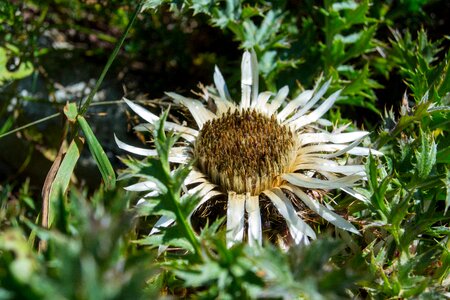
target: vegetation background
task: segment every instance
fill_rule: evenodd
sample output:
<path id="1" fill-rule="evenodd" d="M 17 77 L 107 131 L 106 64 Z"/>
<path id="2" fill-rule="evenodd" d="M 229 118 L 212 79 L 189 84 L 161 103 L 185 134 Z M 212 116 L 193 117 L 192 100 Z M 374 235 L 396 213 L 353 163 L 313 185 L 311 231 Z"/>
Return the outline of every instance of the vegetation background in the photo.
<path id="1" fill-rule="evenodd" d="M 450 163 L 449 110 L 450 106 L 449 29 L 450 2 L 444 0 L 346 1 L 142 0 L 91 0 L 19 1 L 7 0 L 0 3 L 0 299 L 121 299 L 167 297 L 238 299 L 245 298 L 274 298 L 343 299 L 348 298 L 401 299 L 406 298 L 437 299 L 450 298 L 449 285 L 450 256 L 449 249 Z M 239 94 L 240 60 L 244 48 L 256 50 L 260 65 L 262 87 L 273 91 L 288 83 L 292 96 L 304 87 L 309 89 L 320 75 L 334 78 L 329 93 L 344 88 L 343 97 L 328 116 L 333 122 L 363 128 L 372 132 L 371 139 L 386 156 L 367 160 L 368 183 L 358 190 L 370 200 L 364 203 L 341 194 L 330 194 L 328 199 L 361 230 L 360 237 L 337 231 L 320 221 L 313 222 L 321 237 L 309 247 L 284 252 L 270 245 L 258 250 L 241 245 L 226 250 L 220 219 L 197 233 L 185 219 L 192 207 L 183 204 L 178 196 L 161 203 L 163 212 L 181 212 L 177 219 L 180 226 L 154 240 L 146 236 L 160 212 L 153 205 L 137 211 L 134 205 L 140 196 L 122 189 L 142 170 L 132 158 L 118 159 L 123 154 L 114 143 L 114 133 L 133 143 L 148 140 L 148 135 L 136 135 L 131 129 L 138 121 L 120 101 L 122 96 L 137 100 L 159 114 L 169 106 L 163 91 L 177 91 L 187 95 L 199 82 L 210 85 L 215 64 L 221 68 L 234 96 Z M 170 188 L 182 181 L 181 174 L 163 173 L 169 163 L 162 158 L 156 163 L 144 162 L 149 172 L 159 171 Z M 183 108 L 172 105 L 168 119 L 191 122 Z M 50 200 L 50 230 L 43 223 L 43 198 Z M 158 255 L 158 247 L 178 245 L 177 250 Z M 155 131 L 156 143 L 173 139 Z M 121 172 L 116 184 L 116 173 L 126 166 L 135 171 Z"/>

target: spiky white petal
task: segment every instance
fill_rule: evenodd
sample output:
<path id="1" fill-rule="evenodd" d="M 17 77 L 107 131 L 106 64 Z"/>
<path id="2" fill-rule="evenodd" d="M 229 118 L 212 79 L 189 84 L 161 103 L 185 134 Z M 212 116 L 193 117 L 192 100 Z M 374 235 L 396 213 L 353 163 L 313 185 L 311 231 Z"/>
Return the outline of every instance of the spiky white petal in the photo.
<path id="1" fill-rule="evenodd" d="M 164 215 L 156 222 L 149 235 L 159 233 L 161 228 L 165 228 L 169 226 L 175 222 L 176 221 L 172 218 Z"/>
<path id="2" fill-rule="evenodd" d="M 198 127 L 201 129 L 206 122 L 215 118 L 217 118 L 215 114 L 206 108 L 204 106 L 200 101 L 182 96 L 178 94 L 171 92 L 167 92 L 166 94 L 177 102 L 182 104 L 187 107 L 196 122 Z"/>
<path id="3" fill-rule="evenodd" d="M 269 106 L 267 107 L 266 112 L 267 114 L 271 115 L 275 113 L 285 100 L 289 92 L 289 87 L 287 86 L 285 86 L 279 90 L 275 97 L 271 102 Z"/>
<path id="4" fill-rule="evenodd" d="M 133 128 L 137 131 L 152 131 L 155 123 L 160 118 L 141 106 L 125 98 L 123 98 L 127 105 L 137 114 L 149 123 L 145 124 L 141 124 Z M 198 134 L 198 131 L 191 128 L 179 125 L 172 122 L 166 121 L 164 125 L 165 130 L 170 131 L 172 130 L 176 132 L 181 133 L 184 138 L 189 141 L 193 141 Z"/>
<path id="5" fill-rule="evenodd" d="M 158 185 L 153 181 L 143 181 L 145 182 L 141 182 L 125 187 L 124 189 L 128 191 L 140 192 L 144 191 L 155 190 L 159 190 Z"/>
<path id="6" fill-rule="evenodd" d="M 216 66 L 215 65 L 214 77 L 214 82 L 217 89 L 219 93 L 221 99 L 226 100 L 231 100 L 231 98 L 225 81 L 218 67 Z"/>
<path id="7" fill-rule="evenodd" d="M 281 186 L 291 191 L 305 203 L 308 207 L 319 215 L 323 218 L 337 227 L 351 232 L 360 235 L 359 231 L 349 222 L 329 209 L 325 206 L 321 205 L 319 202 L 312 199 L 305 193 L 300 189 L 295 186 L 291 185 Z"/>
<path id="8" fill-rule="evenodd" d="M 362 176 L 365 175 L 365 169 L 364 165 L 344 165 L 328 164 L 324 164 L 305 163 L 301 164 L 298 164 L 295 168 L 295 170 L 311 170 L 324 171 L 338 173 L 346 175 L 358 175 Z"/>
<path id="9" fill-rule="evenodd" d="M 341 90 L 338 91 L 334 93 L 315 110 L 309 114 L 302 117 L 290 123 L 291 124 L 297 128 L 300 128 L 306 125 L 316 121 L 321 117 L 332 107 L 334 103 L 338 98 L 341 92 Z"/>
<path id="10" fill-rule="evenodd" d="M 160 193 L 160 191 L 154 190 L 152 190 L 152 191 L 146 194 L 141 198 L 137 201 L 136 206 L 140 206 L 145 205 L 146 201 L 147 198 L 152 197 L 157 197 Z"/>
<path id="11" fill-rule="evenodd" d="M 331 79 L 330 79 L 322 85 L 318 92 L 314 94 L 314 96 L 307 102 L 306 102 L 304 106 L 290 118 L 285 122 L 290 123 L 296 120 L 302 116 L 312 108 L 320 99 L 326 92 L 328 88 L 331 83 Z"/>
<path id="12" fill-rule="evenodd" d="M 319 125 L 325 127 L 332 126 L 333 124 L 332 122 L 326 119 L 320 118 L 315 122 Z"/>
<path id="13" fill-rule="evenodd" d="M 241 68 L 242 72 L 241 77 L 241 93 L 242 93 L 240 105 L 241 108 L 246 108 L 250 107 L 251 103 L 252 85 L 254 81 L 253 79 L 252 60 L 250 52 L 246 51 L 243 56 L 241 64 Z"/>
<path id="14" fill-rule="evenodd" d="M 239 194 L 234 193 L 236 192 L 229 192 L 228 196 L 227 219 L 227 224 L 226 226 L 227 230 L 226 234 L 227 246 L 229 247 L 233 246 L 237 242 L 242 241 L 244 233 L 244 221 L 245 199 L 245 195 Z"/>
<path id="15" fill-rule="evenodd" d="M 377 150 L 369 148 L 359 147 L 355 147 L 347 152 L 348 154 L 360 156 L 367 156 L 371 154 L 375 156 L 381 156 L 385 155 L 381 152 Z"/>
<path id="16" fill-rule="evenodd" d="M 182 138 L 189 142 L 193 143 L 198 135 L 198 131 L 191 128 L 180 125 L 170 122 L 166 121 L 164 125 L 165 130 L 168 131 L 173 131 L 181 135 Z M 154 125 L 149 123 L 143 123 L 145 124 L 140 124 L 132 128 L 136 131 L 141 132 L 152 132 L 154 129 Z"/>
<path id="17" fill-rule="evenodd" d="M 355 141 L 348 145 L 342 144 L 331 144 L 325 143 L 314 145 L 310 145 L 299 148 L 297 151 L 298 156 L 303 155 L 317 156 L 325 158 L 332 158 L 340 156 L 344 154 L 350 154 L 358 156 L 367 156 L 370 152 L 374 155 L 378 156 L 383 155 L 380 151 L 374 150 L 369 148 L 359 147 L 356 146 L 361 143 L 361 139 Z M 327 152 L 333 152 L 331 153 L 325 153 Z"/>
<path id="18" fill-rule="evenodd" d="M 149 157 L 155 157 L 158 155 L 156 149 L 149 149 L 132 146 L 125 143 L 121 141 L 114 135 L 116 143 L 120 149 L 124 150 L 137 155 Z M 172 147 L 169 156 L 169 161 L 175 163 L 184 164 L 188 162 L 191 158 L 187 151 L 190 149 L 186 147 Z"/>
<path id="19" fill-rule="evenodd" d="M 217 186 L 208 182 L 204 182 L 193 188 L 187 191 L 189 195 L 194 195 L 196 194 L 201 198 L 216 187 Z"/>
<path id="20" fill-rule="evenodd" d="M 354 131 L 356 132 L 340 133 L 337 134 L 335 133 L 322 132 L 318 133 L 307 133 L 301 134 L 300 139 L 301 145 L 305 145 L 313 143 L 325 143 L 329 142 L 339 144 L 351 142 L 362 138 L 368 135 L 370 132 L 362 131 Z"/>
<path id="21" fill-rule="evenodd" d="M 335 180 L 325 180 L 314 178 L 309 177 L 305 175 L 298 173 L 290 173 L 284 174 L 281 177 L 290 183 L 296 186 L 305 188 L 310 189 L 336 189 L 353 186 L 358 180 L 361 180 L 361 176 L 355 175 L 346 176 Z"/>
<path id="22" fill-rule="evenodd" d="M 123 150 L 127 151 L 131 153 L 143 156 L 153 156 L 151 157 L 157 156 L 157 151 L 154 149 L 148 149 L 132 146 L 125 143 L 119 140 L 115 134 L 114 135 L 115 141 L 119 148 Z"/>
<path id="23" fill-rule="evenodd" d="M 159 120 L 159 117 L 158 117 L 141 106 L 125 98 L 123 98 L 123 99 L 130 108 L 137 114 L 145 120 L 150 123 L 153 124 L 158 120 Z"/>
<path id="24" fill-rule="evenodd" d="M 261 245 L 262 243 L 262 234 L 261 217 L 259 203 L 259 196 L 250 196 L 248 195 L 246 199 L 246 210 L 248 217 L 248 241 L 251 246 L 256 244 Z"/>
<path id="25" fill-rule="evenodd" d="M 185 179 L 184 183 L 187 185 L 195 183 L 204 182 L 205 180 L 206 175 L 203 173 L 195 169 L 191 170 L 187 177 Z"/>
<path id="26" fill-rule="evenodd" d="M 310 100 L 314 93 L 314 90 L 306 90 L 301 93 L 295 98 L 288 103 L 281 111 L 278 115 L 278 120 L 283 121 L 299 107 L 303 106 L 306 103 Z"/>
<path id="27" fill-rule="evenodd" d="M 273 189 L 264 191 L 263 193 L 268 196 L 271 201 L 285 219 L 287 223 L 290 232 L 296 244 L 300 244 L 304 237 L 306 235 L 314 239 L 316 238 L 316 234 L 309 225 L 308 225 L 296 214 L 295 209 L 290 201 L 278 187 Z"/>
<path id="28" fill-rule="evenodd" d="M 252 102 L 254 103 L 257 99 L 257 98 L 259 91 L 259 67 L 256 54 L 254 50 L 252 48 L 251 53 L 251 59 L 252 79 Z"/>
<path id="29" fill-rule="evenodd" d="M 167 216 L 162 216 L 155 224 L 149 234 L 150 235 L 156 234 L 160 232 L 160 230 L 168 227 L 172 225 L 175 221 L 174 219 Z M 162 254 L 168 247 L 169 246 L 166 246 L 162 245 L 158 247 L 158 256 Z"/>
<path id="30" fill-rule="evenodd" d="M 254 102 L 254 106 L 253 107 L 262 111 L 264 111 L 265 108 L 268 101 L 272 95 L 272 93 L 270 92 L 263 92 L 257 96 L 257 100 Z"/>

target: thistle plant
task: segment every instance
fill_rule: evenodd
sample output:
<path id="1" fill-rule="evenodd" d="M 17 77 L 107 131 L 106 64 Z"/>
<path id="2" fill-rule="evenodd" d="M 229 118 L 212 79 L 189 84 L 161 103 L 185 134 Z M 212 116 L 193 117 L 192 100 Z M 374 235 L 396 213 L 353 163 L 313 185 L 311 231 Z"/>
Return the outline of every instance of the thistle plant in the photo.
<path id="1" fill-rule="evenodd" d="M 445 1 L 376 1 L 294 1 L 196 0 L 88 1 L 64 0 L 56 1 L 0 1 L 0 215 L 0 299 L 147 299 L 151 298 L 250 299 L 444 299 L 450 296 L 450 244 L 449 240 L 450 174 L 449 120 L 450 104 L 450 68 L 448 40 L 450 5 Z M 123 109 L 135 129 L 126 142 Z M 120 129 L 100 128 L 99 118 L 108 119 Z M 89 91 L 66 93 L 74 86 L 90 87 Z M 128 99 L 116 100 L 122 86 Z M 200 81 L 199 88 L 190 96 L 188 91 Z M 84 168 L 88 160 L 99 171 Z M 146 145 L 139 147 L 136 136 Z M 91 87 L 90 78 L 99 78 Z"/>
<path id="2" fill-rule="evenodd" d="M 332 127 L 332 123 L 322 118 L 339 97 L 341 91 L 336 91 L 320 103 L 331 82 L 318 83 L 314 89 L 304 91 L 286 103 L 288 87 L 284 87 L 274 94 L 270 92 L 258 93 L 259 74 L 255 52 L 245 52 L 242 59 L 241 96 L 240 103 L 235 103 L 231 98 L 222 75 L 217 67 L 214 74 L 215 88 L 203 88 L 203 101 L 213 100 L 215 107 L 214 112 L 208 109 L 202 101 L 167 92 L 174 101 L 187 107 L 198 125 L 196 129 L 167 122 L 164 128 L 178 133 L 185 142 L 184 146 L 171 148 L 167 155 L 169 161 L 180 164 L 189 164 L 194 167 L 183 182 L 187 194 L 197 194 L 201 199 L 194 207 L 200 210 L 203 204 L 214 210 L 217 197 L 226 197 L 227 245 L 231 246 L 244 239 L 245 223 L 247 218 L 247 241 L 251 244 L 262 244 L 263 231 L 272 232 L 273 228 L 262 228 L 279 214 L 285 219 L 290 235 L 286 238 L 296 244 L 309 244 L 310 239 L 316 239 L 315 231 L 302 220 L 293 203 L 300 201 L 320 216 L 339 228 L 358 234 L 358 229 L 311 195 L 338 188 L 362 201 L 368 201 L 351 188 L 365 177 L 364 165 L 352 163 L 353 159 L 346 162 L 341 159 L 344 155 L 367 156 L 371 149 L 358 146 L 369 133 L 364 131 L 345 132 L 345 126 L 328 131 L 326 127 Z M 125 100 L 134 111 L 149 123 L 138 126 L 138 130 L 145 130 L 154 127 L 159 118 L 135 103 Z M 125 144 L 116 138 L 119 147 L 135 154 L 146 156 L 162 155 L 156 150 L 139 148 Z M 128 188 L 132 190 L 148 186 L 146 191 L 152 197 L 161 192 L 157 183 L 151 179 Z M 164 215 L 155 225 L 154 232 L 170 225 L 177 220 Z M 261 218 L 261 206 L 270 213 Z M 373 149 L 372 154 L 380 154 Z M 178 184 L 176 191 L 180 191 Z"/>

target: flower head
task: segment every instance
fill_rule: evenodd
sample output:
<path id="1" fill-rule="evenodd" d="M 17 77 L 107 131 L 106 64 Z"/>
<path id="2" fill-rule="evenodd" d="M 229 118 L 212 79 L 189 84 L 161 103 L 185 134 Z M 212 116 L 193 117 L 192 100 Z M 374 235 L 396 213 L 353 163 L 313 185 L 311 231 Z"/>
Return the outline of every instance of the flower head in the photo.
<path id="1" fill-rule="evenodd" d="M 291 201 L 292 197 L 337 227 L 358 234 L 358 230 L 349 222 L 311 196 L 312 192 L 339 189 L 363 201 L 363 196 L 355 192 L 352 187 L 359 181 L 364 180 L 365 174 L 363 165 L 349 163 L 340 159 L 344 156 L 367 156 L 370 149 L 357 146 L 368 133 L 364 131 L 343 132 L 345 127 L 334 129 L 331 133 L 325 129 L 333 124 L 322 118 L 339 97 L 341 90 L 322 100 L 329 86 L 330 81 L 304 92 L 287 102 L 288 86 L 284 87 L 275 94 L 268 92 L 258 93 L 258 67 L 255 53 L 245 52 L 242 59 L 241 102 L 235 103 L 231 98 L 222 75 L 216 66 L 214 76 L 215 88 L 203 89 L 203 99 L 214 101 L 215 109 L 210 110 L 201 101 L 172 93 L 167 93 L 174 101 L 187 107 L 197 124 L 195 129 L 169 122 L 165 122 L 165 129 L 178 132 L 186 142 L 185 146 L 172 148 L 169 159 L 173 163 L 184 164 L 194 161 L 193 169 L 184 183 L 189 193 L 198 193 L 202 198 L 197 208 L 209 201 L 213 201 L 220 196 L 227 198 L 227 242 L 229 246 L 246 238 L 250 244 L 262 244 L 262 224 L 260 202 L 267 198 L 285 220 L 291 237 L 296 244 L 306 244 L 317 236 L 314 231 L 299 215 Z M 157 121 L 158 117 L 135 103 L 125 100 L 129 107 L 149 123 L 139 126 L 137 130 L 146 130 Z M 119 147 L 135 154 L 146 156 L 156 156 L 156 151 L 128 145 L 116 139 Z M 151 233 L 157 232 L 160 227 L 168 226 L 174 221 L 163 216 L 156 224 Z M 149 190 L 154 186 L 146 183 Z"/>

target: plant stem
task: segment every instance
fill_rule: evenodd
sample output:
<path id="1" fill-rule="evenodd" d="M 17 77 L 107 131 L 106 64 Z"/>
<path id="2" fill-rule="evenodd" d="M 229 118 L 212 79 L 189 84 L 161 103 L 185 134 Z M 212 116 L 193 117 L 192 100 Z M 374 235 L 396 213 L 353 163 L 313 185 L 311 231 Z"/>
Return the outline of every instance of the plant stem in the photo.
<path id="1" fill-rule="evenodd" d="M 41 119 L 27 124 L 23 126 L 19 127 L 7 132 L 0 135 L 0 139 L 13 133 L 20 131 L 24 129 L 32 126 L 46 121 L 56 117 L 60 115 L 62 113 L 55 113 L 55 114 L 45 117 Z"/>
<path id="2" fill-rule="evenodd" d="M 103 70 L 93 89 L 92 89 L 85 102 L 79 110 L 79 115 L 84 115 L 86 112 L 92 101 L 94 96 L 97 92 L 105 77 L 109 69 L 117 55 L 120 49 L 130 30 L 135 21 L 137 16 L 141 10 L 143 5 L 143 1 L 141 0 L 135 10 L 130 21 L 129 22 L 124 32 L 116 44 L 114 49 L 112 53 L 109 57 L 107 63 L 103 69 Z"/>
<path id="3" fill-rule="evenodd" d="M 179 205 L 179 201 L 177 201 L 177 196 L 173 193 L 171 189 L 169 189 L 169 192 L 170 198 L 174 203 L 174 207 L 176 207 L 175 213 L 177 220 L 178 224 L 182 229 L 183 230 L 185 235 L 191 244 L 193 246 L 195 255 L 199 261 L 202 261 L 201 250 L 200 244 L 193 231 L 188 223 L 187 218 L 182 212 L 180 209 Z"/>

